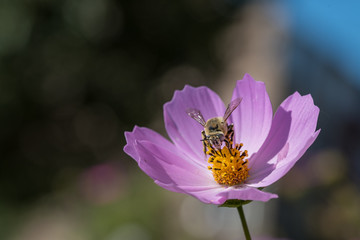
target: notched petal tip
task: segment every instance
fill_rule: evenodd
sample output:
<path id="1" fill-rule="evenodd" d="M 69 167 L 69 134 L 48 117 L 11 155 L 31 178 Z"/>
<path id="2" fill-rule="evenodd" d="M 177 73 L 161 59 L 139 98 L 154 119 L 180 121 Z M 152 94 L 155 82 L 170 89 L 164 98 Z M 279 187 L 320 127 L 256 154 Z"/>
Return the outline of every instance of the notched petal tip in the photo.
<path id="1" fill-rule="evenodd" d="M 243 79 L 241 80 L 245 80 L 246 82 L 246 80 L 250 81 L 254 81 L 255 83 L 255 79 L 248 73 L 245 73 Z"/>
<path id="2" fill-rule="evenodd" d="M 135 125 L 132 131 L 125 131 L 124 134 L 126 142 L 126 144 L 123 148 L 123 150 L 124 152 L 138 162 L 139 158 L 136 148 L 136 138 L 134 137 L 134 133 L 138 127 Z"/>
<path id="3" fill-rule="evenodd" d="M 126 141 L 126 144 L 123 149 L 125 153 L 132 157 L 134 159 L 138 162 L 140 158 L 139 159 L 138 148 L 138 143 L 143 140 L 150 141 L 157 145 L 163 146 L 169 149 L 174 149 L 172 150 L 176 151 L 175 146 L 168 140 L 162 136 L 158 133 L 152 130 L 145 127 L 139 127 L 136 124 L 131 132 L 127 131 L 124 133 Z"/>
<path id="4" fill-rule="evenodd" d="M 315 105 L 314 100 L 311 94 L 310 93 L 302 95 L 297 91 L 296 91 L 291 95 L 290 94 L 289 98 L 292 97 L 296 99 L 299 98 L 303 99 L 302 100 L 310 105 L 312 105 L 317 108 L 319 107 Z"/>
<path id="5" fill-rule="evenodd" d="M 288 97 L 293 97 L 295 99 L 300 99 L 306 103 L 310 105 L 312 105 L 317 108 L 319 108 L 315 105 L 314 100 L 311 94 L 310 93 L 302 95 L 297 91 L 296 91 L 291 95 Z"/>
<path id="6" fill-rule="evenodd" d="M 123 150 L 126 154 L 131 155 L 132 146 L 127 143 L 123 148 Z"/>
<path id="7" fill-rule="evenodd" d="M 315 132 L 314 133 L 312 136 L 312 137 L 314 140 L 314 142 L 320 133 L 322 129 L 321 128 L 319 129 Z"/>

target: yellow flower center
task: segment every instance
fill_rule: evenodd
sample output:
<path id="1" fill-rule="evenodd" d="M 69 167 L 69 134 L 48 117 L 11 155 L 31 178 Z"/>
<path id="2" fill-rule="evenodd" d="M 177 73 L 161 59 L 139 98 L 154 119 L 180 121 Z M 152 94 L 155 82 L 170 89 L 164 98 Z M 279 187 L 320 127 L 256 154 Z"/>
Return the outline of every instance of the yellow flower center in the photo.
<path id="1" fill-rule="evenodd" d="M 214 178 L 219 184 L 223 185 L 232 186 L 240 184 L 244 182 L 249 176 L 248 159 L 244 159 L 248 156 L 247 150 L 243 151 L 239 151 L 244 144 L 235 144 L 235 148 L 232 147 L 232 138 L 227 140 L 225 146 L 220 149 L 217 149 L 211 146 L 210 145 L 207 153 L 210 157 L 209 156 L 208 162 L 213 165 L 207 168 L 212 171 Z"/>

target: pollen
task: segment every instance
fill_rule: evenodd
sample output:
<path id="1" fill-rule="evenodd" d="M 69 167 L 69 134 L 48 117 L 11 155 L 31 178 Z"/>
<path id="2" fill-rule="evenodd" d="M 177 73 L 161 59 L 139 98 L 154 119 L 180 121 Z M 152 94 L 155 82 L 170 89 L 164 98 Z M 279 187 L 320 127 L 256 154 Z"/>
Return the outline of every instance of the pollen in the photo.
<path id="1" fill-rule="evenodd" d="M 220 149 L 215 148 L 211 146 L 207 152 L 209 156 L 208 162 L 213 166 L 208 166 L 208 169 L 212 171 L 215 181 L 222 185 L 231 186 L 238 185 L 244 182 L 249 176 L 248 159 L 245 159 L 249 156 L 247 150 L 241 151 L 242 144 L 235 144 L 234 148 L 232 142 L 232 136 L 230 142 L 226 141 L 227 144 Z"/>

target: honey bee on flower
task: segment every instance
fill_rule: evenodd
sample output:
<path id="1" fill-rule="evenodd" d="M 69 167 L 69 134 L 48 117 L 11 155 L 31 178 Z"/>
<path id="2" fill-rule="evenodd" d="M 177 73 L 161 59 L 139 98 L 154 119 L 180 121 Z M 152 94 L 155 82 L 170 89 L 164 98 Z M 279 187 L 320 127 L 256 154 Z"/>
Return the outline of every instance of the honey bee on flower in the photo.
<path id="1" fill-rule="evenodd" d="M 164 105 L 164 122 L 170 141 L 150 129 L 135 126 L 132 132 L 125 132 L 127 144 L 124 148 L 125 152 L 137 161 L 140 168 L 160 186 L 171 191 L 188 194 L 205 203 L 220 205 L 229 200 L 248 200 L 267 201 L 278 196 L 258 189 L 271 185 L 285 175 L 303 155 L 316 139 L 320 131 L 316 129 L 319 112 L 319 108 L 314 103 L 310 94 L 302 96 L 296 92 L 283 101 L 273 116 L 271 103 L 263 82 L 256 81 L 247 73 L 242 80 L 237 81 L 232 97 L 234 103 L 230 113 L 224 115 L 223 119 L 217 118 L 227 112 L 224 104 L 218 95 L 207 87 L 196 87 L 186 86 L 182 91 L 175 91 L 173 99 Z M 208 161 L 203 161 L 204 151 L 204 142 L 207 148 Z M 204 141 L 199 141 L 199 136 L 203 130 Z M 204 119 L 209 119 L 208 127 Z M 200 123 L 196 123 L 193 118 Z"/>
<path id="2" fill-rule="evenodd" d="M 233 124 L 228 125 L 227 120 L 233 111 L 237 108 L 240 103 L 242 99 L 238 98 L 230 102 L 225 112 L 223 117 L 217 117 L 211 118 L 206 121 L 200 111 L 201 110 L 190 108 L 185 111 L 188 115 L 202 125 L 205 129 L 201 132 L 202 136 L 202 140 L 204 145 L 204 151 L 205 155 L 207 151 L 207 147 L 212 146 L 216 148 L 216 149 L 220 149 L 223 142 L 228 140 L 233 133 Z"/>

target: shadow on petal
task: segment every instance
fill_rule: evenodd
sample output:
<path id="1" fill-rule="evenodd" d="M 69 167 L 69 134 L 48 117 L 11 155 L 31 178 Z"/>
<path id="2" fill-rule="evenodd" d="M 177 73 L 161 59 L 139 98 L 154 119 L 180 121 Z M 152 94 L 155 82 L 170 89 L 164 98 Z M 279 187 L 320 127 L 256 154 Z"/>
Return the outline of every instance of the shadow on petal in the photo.
<path id="1" fill-rule="evenodd" d="M 250 176 L 247 183 L 256 183 L 260 181 L 265 177 L 271 173 L 276 167 L 277 161 L 274 160 L 278 154 L 283 154 L 284 152 L 282 151 L 286 145 L 288 141 L 290 129 L 292 121 L 292 112 L 286 110 L 280 106 L 277 111 L 274 117 L 272 125 L 268 136 L 264 143 L 257 153 L 253 154 L 249 160 Z"/>

